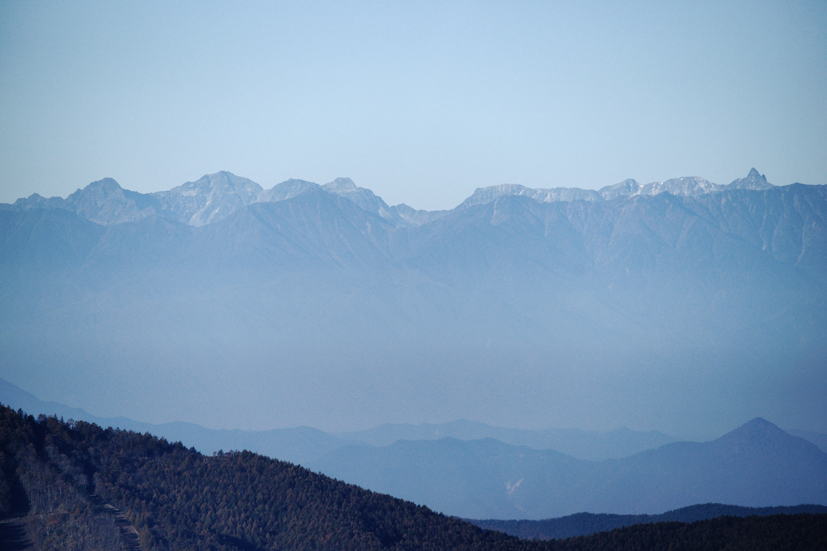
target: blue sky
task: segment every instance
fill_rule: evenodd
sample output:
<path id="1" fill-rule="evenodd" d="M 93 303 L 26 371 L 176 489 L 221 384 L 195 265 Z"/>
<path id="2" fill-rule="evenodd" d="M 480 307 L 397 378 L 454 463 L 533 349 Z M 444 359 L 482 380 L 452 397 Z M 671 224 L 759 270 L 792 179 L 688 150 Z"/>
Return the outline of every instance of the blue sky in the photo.
<path id="1" fill-rule="evenodd" d="M 346 175 L 390 202 L 431 209 L 452 208 L 479 187 L 511 182 L 536 187 L 574 186 L 595 189 L 630 177 L 645 182 L 695 174 L 724 185 L 755 167 L 773 183 L 827 184 L 827 2 L 391 2 L 323 3 L 1 2 L 0 14 L 0 201 L 9 202 L 32 193 L 64 196 L 94 180 L 111 176 L 127 188 L 145 192 L 165 189 L 225 169 L 269 187 L 292 176 L 322 183 Z"/>

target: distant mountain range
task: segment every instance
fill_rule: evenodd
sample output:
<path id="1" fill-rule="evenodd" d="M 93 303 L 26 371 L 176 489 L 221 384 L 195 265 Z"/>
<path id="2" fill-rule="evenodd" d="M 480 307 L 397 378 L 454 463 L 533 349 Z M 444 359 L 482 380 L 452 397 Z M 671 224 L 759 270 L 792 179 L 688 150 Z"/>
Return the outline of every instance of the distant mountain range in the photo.
<path id="1" fill-rule="evenodd" d="M 658 431 L 638 432 L 623 427 L 608 432 L 588 431 L 576 429 L 551 429 L 531 430 L 494 427 L 482 423 L 463 420 L 448 423 L 412 425 L 408 424 L 384 424 L 368 430 L 336 434 L 341 438 L 365 443 L 377 447 L 389 446 L 401 440 L 439 440 L 445 438 L 453 438 L 461 440 L 476 440 L 490 438 L 516 446 L 525 446 L 536 449 L 552 449 L 581 459 L 596 460 L 625 457 L 649 449 L 656 448 L 678 440 Z"/>
<path id="2" fill-rule="evenodd" d="M 440 424 L 411 425 L 407 424 L 386 424 L 364 431 L 331 434 L 309 427 L 300 427 L 262 431 L 226 430 L 208 429 L 197 424 L 177 422 L 162 424 L 143 423 L 125 417 L 103 418 L 92 415 L 80 408 L 72 408 L 59 403 L 43 401 L 0 378 L 0 403 L 37 415 L 54 415 L 67 419 L 80 420 L 142 433 L 149 432 L 174 442 L 179 441 L 206 454 L 224 450 L 248 450 L 280 460 L 306 465 L 319 460 L 332 451 L 346 446 L 363 445 L 374 447 L 388 446 L 402 440 L 436 440 L 449 437 L 465 440 L 496 438 L 514 445 L 523 445 L 540 449 L 554 449 L 578 458 L 596 460 L 626 456 L 676 441 L 674 437 L 657 432 L 638 432 L 624 428 L 603 432 L 567 429 L 523 430 L 489 426 L 482 423 L 463 420 Z M 813 433 L 814 438 L 824 436 Z"/>
<path id="3" fill-rule="evenodd" d="M 323 186 L 303 180 L 290 179 L 266 191 L 257 183 L 227 172 L 219 172 L 176 187 L 171 190 L 145 194 L 122 189 L 115 180 L 108 178 L 89 184 L 86 188 L 78 190 L 65 199 L 58 197 L 46 199 L 37 194 L 0 207 L 7 210 L 60 209 L 67 210 L 98 224 L 109 225 L 137 221 L 154 215 L 198 227 L 223 220 L 238 210 L 251 204 L 283 201 L 311 191 L 322 191 L 348 199 L 361 208 L 377 215 L 395 226 L 418 225 L 443 215 L 445 211 L 430 212 L 413 210 L 405 205 L 390 207 L 370 190 L 358 187 L 349 178 L 339 178 Z"/>
<path id="4" fill-rule="evenodd" d="M 706 435 L 759 415 L 820 433 L 827 424 L 823 403 L 827 326 L 827 186 L 772 186 L 756 170 L 724 187 L 696 177 L 643 185 L 628 181 L 599 190 L 537 190 L 509 185 L 480 189 L 455 209 L 435 213 L 394 206 L 345 178 L 323 185 L 293 179 L 268 189 L 224 171 L 162 192 L 142 194 L 122 189 L 113 179 L 95 182 L 64 199 L 33 196 L 0 208 L 0 376 L 36 393 L 96 411 L 112 411 L 143 419 L 183 419 L 215 426 L 240 426 L 254 418 L 275 417 L 279 426 L 321 425 L 328 419 L 342 420 L 336 431 L 409 420 L 482 419 L 515 426 L 608 426 L 656 426 L 669 434 L 689 415 Z M 519 434 L 490 434 L 514 445 L 526 443 Z M 568 436 L 547 434 L 545 442 L 560 446 Z M 595 447 L 590 458 L 611 457 Z"/>
<path id="5" fill-rule="evenodd" d="M 725 503 L 755 507 L 809 503 L 827 505 L 827 454 L 811 443 L 790 435 L 764 419 L 756 419 L 718 439 L 703 443 L 677 442 L 620 459 L 592 462 L 579 460 L 552 450 L 537 450 L 523 446 L 511 446 L 493 439 L 462 441 L 449 438 L 433 441 L 401 441 L 383 448 L 342 447 L 309 466 L 315 470 L 359 486 L 419 503 L 444 513 L 465 518 L 534 519 L 558 517 L 579 512 L 630 514 L 657 513 L 700 503 Z"/>
<path id="6" fill-rule="evenodd" d="M 416 210 L 403 204 L 390 207 L 370 190 L 356 186 L 350 178 L 339 178 L 323 186 L 303 180 L 289 179 L 266 191 L 257 183 L 227 172 L 218 172 L 168 190 L 145 194 L 122 189 L 115 180 L 108 178 L 89 184 L 86 188 L 78 190 L 65 199 L 58 197 L 44 198 L 37 194 L 0 207 L 8 210 L 65 209 L 91 221 L 104 225 L 132 222 L 154 215 L 168 218 L 193 226 L 201 226 L 223 220 L 242 207 L 255 203 L 283 201 L 312 190 L 321 190 L 346 198 L 364 210 L 376 214 L 394 226 L 421 225 L 445 215 L 449 211 L 428 211 Z M 539 202 L 552 202 L 581 200 L 592 201 L 610 200 L 618 197 L 651 196 L 666 192 L 676 196 L 691 197 L 733 189 L 766 190 L 775 187 L 753 168 L 745 178 L 737 179 L 728 185 L 718 185 L 698 177 L 685 177 L 642 185 L 631 179 L 596 191 L 570 188 L 534 189 L 512 184 L 479 188 L 457 208 L 462 208 L 491 202 L 502 196 L 527 196 Z"/>

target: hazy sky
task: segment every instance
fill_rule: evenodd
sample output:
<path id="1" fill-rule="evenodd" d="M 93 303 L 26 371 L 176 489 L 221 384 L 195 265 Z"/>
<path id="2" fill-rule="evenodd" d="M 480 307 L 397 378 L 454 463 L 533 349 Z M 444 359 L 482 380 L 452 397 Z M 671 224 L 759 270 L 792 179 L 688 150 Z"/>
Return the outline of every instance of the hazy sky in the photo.
<path id="1" fill-rule="evenodd" d="M 267 188 L 292 176 L 322 183 L 347 175 L 393 204 L 404 202 L 418 208 L 452 208 L 479 187 L 509 182 L 535 187 L 575 186 L 595 189 L 630 177 L 645 182 L 695 174 L 725 185 L 755 166 L 774 184 L 827 184 L 827 2 L 452 2 L 220 3 L 192 2 L 0 2 L 0 201 L 9 202 L 32 193 L 63 196 L 102 177 L 113 177 L 125 188 L 146 192 L 162 190 L 222 169 L 250 178 Z"/>

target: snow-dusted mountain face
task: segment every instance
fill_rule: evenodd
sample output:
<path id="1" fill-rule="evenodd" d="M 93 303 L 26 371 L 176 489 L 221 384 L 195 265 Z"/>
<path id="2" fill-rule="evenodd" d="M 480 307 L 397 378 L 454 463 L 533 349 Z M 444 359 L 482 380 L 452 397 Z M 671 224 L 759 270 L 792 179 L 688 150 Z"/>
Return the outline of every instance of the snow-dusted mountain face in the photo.
<path id="1" fill-rule="evenodd" d="M 765 176 L 758 173 L 756 169 L 752 168 L 746 177 L 734 180 L 733 182 L 726 186 L 726 189 L 764 190 L 771 189 L 774 185 L 768 183 Z"/>
<path id="2" fill-rule="evenodd" d="M 378 215 L 385 220 L 396 226 L 404 225 L 404 222 L 396 210 L 388 206 L 381 198 L 377 196 L 370 190 L 356 186 L 350 178 L 337 178 L 332 182 L 321 186 L 323 190 L 345 198 L 351 201 L 364 210 Z"/>
<path id="3" fill-rule="evenodd" d="M 2 210 L 62 209 L 71 211 L 83 218 L 104 225 L 135 221 L 153 215 L 175 220 L 196 227 L 223 220 L 241 208 L 254 203 L 283 201 L 310 191 L 319 190 L 348 199 L 362 209 L 376 214 L 396 226 L 417 225 L 440 217 L 445 211 L 430 212 L 412 209 L 406 205 L 390 207 L 370 190 L 356 186 L 350 178 L 339 178 L 323 186 L 299 179 L 290 179 L 264 191 L 259 184 L 228 172 L 221 172 L 207 175 L 194 182 L 188 182 L 167 191 L 144 194 L 122 189 L 115 180 L 108 178 L 91 184 L 66 198 L 54 197 L 47 199 L 35 194 L 25 199 L 20 199 L 11 205 L 0 205 Z"/>
<path id="4" fill-rule="evenodd" d="M 611 200 L 617 197 L 626 197 L 640 194 L 642 187 L 638 182 L 633 179 L 627 179 L 622 182 L 601 188 L 598 192 L 599 196 L 606 200 Z"/>
<path id="5" fill-rule="evenodd" d="M 676 196 L 689 197 L 693 197 L 722 190 L 722 187 L 708 181 L 699 177 L 686 177 L 671 179 L 664 182 L 656 182 L 643 185 L 635 195 L 656 195 L 666 192 Z"/>
<path id="6" fill-rule="evenodd" d="M 108 414 L 124 414 L 149 421 L 181 419 L 219 427 L 266 417 L 283 426 L 303 424 L 345 431 L 372 424 L 469 418 L 505 425 L 654 428 L 681 436 L 689 417 L 711 432 L 760 414 L 788 426 L 824 432 L 827 338 L 827 186 L 770 186 L 756 171 L 724 188 L 690 177 L 642 187 L 632 180 L 567 200 L 548 191 L 504 185 L 477 191 L 461 206 L 446 212 L 417 211 L 404 205 L 390 207 L 376 195 L 343 178 L 326 185 L 292 179 L 267 190 L 245 179 L 223 172 L 156 194 L 135 194 L 106 179 L 62 199 L 34 196 L 0 208 L 0 377 L 47 398 Z"/>
<path id="7" fill-rule="evenodd" d="M 491 202 L 502 196 L 525 196 L 539 202 L 549 202 L 583 200 L 590 201 L 597 201 L 602 198 L 598 193 L 592 190 L 585 190 L 574 188 L 534 189 L 514 184 L 503 184 L 496 186 L 476 189 L 474 193 L 460 205 L 460 208 L 466 208 L 473 205 L 483 204 Z"/>
<path id="8" fill-rule="evenodd" d="M 222 220 L 240 208 L 256 201 L 263 190 L 259 185 L 245 178 L 241 178 L 228 172 L 220 172 L 215 174 L 205 176 L 194 182 L 187 182 L 168 191 L 153 194 L 166 209 L 174 213 L 178 219 L 189 225 L 200 226 Z"/>
<path id="9" fill-rule="evenodd" d="M 472 196 L 465 200 L 460 207 L 487 203 L 505 195 L 527 196 L 539 202 L 567 202 L 579 200 L 590 201 L 612 200 L 618 197 L 651 196 L 666 193 L 681 197 L 694 197 L 723 191 L 729 189 L 741 189 L 764 190 L 774 187 L 753 167 L 746 178 L 738 179 L 726 186 L 716 184 L 699 177 L 686 177 L 670 179 L 663 182 L 654 182 L 643 185 L 632 179 L 628 179 L 613 185 L 606 186 L 596 191 L 570 188 L 535 189 L 513 184 L 506 184 L 477 189 Z"/>
<path id="10" fill-rule="evenodd" d="M 116 181 L 110 178 L 90 183 L 84 190 L 77 190 L 66 198 L 54 197 L 46 199 L 36 193 L 25 199 L 19 199 L 12 205 L 5 206 L 9 209 L 25 211 L 36 209 L 60 209 L 67 210 L 95 223 L 106 225 L 137 221 L 151 215 L 172 216 L 172 213 L 166 212 L 162 204 L 152 194 L 143 194 L 123 189 Z"/>
<path id="11" fill-rule="evenodd" d="M 257 198 L 257 202 L 275 202 L 289 199 L 307 192 L 320 189 L 319 185 L 314 183 L 298 179 L 290 179 L 275 186 L 269 190 L 262 191 Z"/>

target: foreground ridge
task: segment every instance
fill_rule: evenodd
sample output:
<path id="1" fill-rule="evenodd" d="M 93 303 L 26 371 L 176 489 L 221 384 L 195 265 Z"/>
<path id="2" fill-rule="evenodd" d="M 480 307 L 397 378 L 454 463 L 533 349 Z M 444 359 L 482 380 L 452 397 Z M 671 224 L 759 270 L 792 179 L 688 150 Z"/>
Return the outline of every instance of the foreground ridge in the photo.
<path id="1" fill-rule="evenodd" d="M 778 549 L 818 549 L 827 544 L 827 515 L 782 515 L 741 519 L 727 517 L 689 524 L 671 523 L 635 526 L 593 536 L 554 542 L 524 541 L 499 533 L 484 531 L 458 519 L 442 516 L 416 505 L 339 482 L 291 464 L 269 459 L 247 452 L 221 452 L 209 457 L 156 437 L 100 427 L 89 423 L 30 417 L 4 406 L 0 411 L 0 518 L 25 516 L 36 544 L 44 548 L 136 549 L 135 542 L 120 538 L 117 526 L 105 519 L 113 513 L 137 532 L 140 550 L 206 548 L 219 550 L 294 549 L 601 549 L 620 546 L 625 549 L 667 549 L 679 542 L 683 549 L 717 548 L 740 549 L 754 548 L 759 543 Z"/>
<path id="2" fill-rule="evenodd" d="M 130 549 L 135 544 L 118 536 L 118 527 L 108 519 L 112 515 L 127 522 L 138 535 L 140 549 L 338 549 L 546 549 L 497 532 L 484 531 L 465 522 L 431 512 L 427 508 L 348 485 L 296 466 L 247 452 L 220 452 L 210 457 L 146 434 L 107 429 L 85 422 L 63 422 L 53 417 L 34 418 L 4 407 L 0 411 L 0 446 L 3 477 L 0 510 L 2 517 L 26 516 L 37 544 L 51 548 Z"/>

